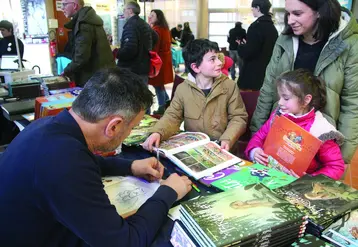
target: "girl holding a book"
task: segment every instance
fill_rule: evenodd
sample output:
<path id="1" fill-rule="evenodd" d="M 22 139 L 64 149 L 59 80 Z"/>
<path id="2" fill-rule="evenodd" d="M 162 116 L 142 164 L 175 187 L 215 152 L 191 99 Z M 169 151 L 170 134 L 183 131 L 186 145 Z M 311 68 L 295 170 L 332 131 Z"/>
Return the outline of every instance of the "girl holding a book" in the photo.
<path id="1" fill-rule="evenodd" d="M 309 70 L 303 69 L 299 69 L 293 71 L 287 72 L 280 76 L 277 81 L 277 88 L 279 100 L 277 109 L 251 139 L 244 153 L 252 160 L 261 164 L 267 165 L 268 159 L 268 155 L 264 152 L 263 147 L 266 138 L 270 130 L 272 124 L 276 116 L 283 115 L 322 141 L 322 143 L 318 151 L 306 172 L 312 175 L 322 174 L 337 180 L 344 174 L 345 166 L 339 146 L 343 144 L 344 138 L 342 134 L 332 125 L 327 121 L 319 110 L 325 106 L 326 102 L 326 90 L 324 82 L 320 78 L 313 75 Z"/>

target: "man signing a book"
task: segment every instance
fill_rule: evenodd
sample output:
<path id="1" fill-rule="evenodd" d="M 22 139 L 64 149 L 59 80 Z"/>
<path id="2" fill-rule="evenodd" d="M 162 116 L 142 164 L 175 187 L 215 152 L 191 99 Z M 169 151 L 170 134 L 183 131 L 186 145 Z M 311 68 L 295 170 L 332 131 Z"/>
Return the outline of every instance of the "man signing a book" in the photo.
<path id="1" fill-rule="evenodd" d="M 26 246 L 30 247 L 53 246 L 77 247 L 82 246 L 102 247 L 107 246 L 150 246 L 157 232 L 167 218 L 168 210 L 176 200 L 180 199 L 190 191 L 192 182 L 186 177 L 173 174 L 163 181 L 155 194 L 144 203 L 135 214 L 125 219 L 118 215 L 114 206 L 110 202 L 103 188 L 101 177 L 108 175 L 117 176 L 131 175 L 144 178 L 150 181 L 162 179 L 164 167 L 154 158 L 133 161 L 110 157 L 105 158 L 93 155 L 94 151 L 106 152 L 115 149 L 129 134 L 132 128 L 138 124 L 152 103 L 153 96 L 138 76 L 126 70 L 113 68 L 96 72 L 74 102 L 71 110 L 65 110 L 58 115 L 40 119 L 32 123 L 16 137 L 1 157 L 0 166 L 0 246 Z"/>

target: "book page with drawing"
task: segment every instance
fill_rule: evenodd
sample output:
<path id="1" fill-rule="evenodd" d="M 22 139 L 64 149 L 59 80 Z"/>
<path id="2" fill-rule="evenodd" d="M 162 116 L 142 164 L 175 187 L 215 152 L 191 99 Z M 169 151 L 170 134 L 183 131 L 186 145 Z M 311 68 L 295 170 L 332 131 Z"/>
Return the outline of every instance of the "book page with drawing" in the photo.
<path id="1" fill-rule="evenodd" d="M 117 176 L 110 176 L 106 177 L 103 177 L 102 180 L 104 187 L 104 189 L 112 205 L 114 205 L 118 213 L 124 218 L 125 218 L 135 213 L 141 205 L 143 205 L 156 191 L 160 186 L 159 182 L 148 182 L 143 179 L 138 178 L 129 176 L 125 177 Z"/>
<path id="2" fill-rule="evenodd" d="M 198 132 L 186 132 L 176 135 L 161 143 L 158 149 L 161 154 L 168 158 L 187 174 L 197 180 L 205 176 L 213 175 L 213 173 L 228 167 L 234 164 L 240 163 L 241 159 L 222 149 L 220 147 L 217 143 L 210 141 L 210 138 L 206 134 Z"/>
<path id="3" fill-rule="evenodd" d="M 320 140 L 284 116 L 277 116 L 274 121 L 263 145 L 264 152 L 270 156 L 268 166 L 284 172 L 292 176 L 298 175 L 299 177 L 303 176 L 320 147 L 322 143 Z"/>

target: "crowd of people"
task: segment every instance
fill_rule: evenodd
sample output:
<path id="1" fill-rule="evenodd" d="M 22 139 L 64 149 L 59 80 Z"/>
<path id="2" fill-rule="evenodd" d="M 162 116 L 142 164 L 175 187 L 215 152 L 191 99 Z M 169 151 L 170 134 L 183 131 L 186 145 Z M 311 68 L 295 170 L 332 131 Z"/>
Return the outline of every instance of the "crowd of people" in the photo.
<path id="1" fill-rule="evenodd" d="M 103 28 L 103 23 L 91 7 L 84 7 L 83 0 L 63 0 L 63 8 L 65 15 L 72 18 L 67 27 L 73 29 L 73 58 L 65 74 L 78 80 L 85 88 L 75 100 L 71 110 L 65 110 L 58 115 L 37 120 L 22 131 L 9 146 L 0 159 L 0 242 L 6 246 L 150 246 L 174 202 L 184 197 L 191 189 L 191 180 L 187 177 L 174 174 L 163 180 L 164 166 L 156 159 L 132 160 L 109 157 L 104 158 L 94 155 L 94 151 L 112 151 L 129 135 L 132 128 L 137 125 L 153 102 L 153 96 L 148 89 L 148 84 L 154 85 L 160 106 L 169 98 L 163 86 L 173 81 L 173 70 L 170 50 L 172 43 L 178 40 L 184 43 L 183 56 L 189 77 L 178 86 L 169 106 L 162 117 L 151 130 L 151 134 L 143 144 L 144 149 L 151 151 L 162 141 L 177 133 L 182 122 L 186 131 L 202 132 L 218 142 L 223 150 L 231 151 L 249 125 L 253 136 L 245 149 L 246 159 L 266 166 L 268 157 L 262 147 L 275 117 L 283 115 L 322 141 L 321 146 L 306 172 L 314 176 L 322 174 L 336 180 L 341 179 L 358 145 L 358 85 L 356 77 L 358 70 L 358 25 L 353 15 L 335 0 L 285 0 L 285 30 L 278 36 L 270 12 L 271 4 L 269 0 L 252 0 L 252 12 L 256 19 L 245 32 L 239 23 L 229 32 L 230 54 L 233 60 L 231 70 L 239 65 L 239 77 L 237 82 L 228 77 L 228 71 L 223 71 L 224 58 L 220 56 L 218 44 L 207 39 L 195 39 L 188 24 L 179 25 L 170 31 L 164 13 L 160 10 L 153 8 L 147 22 L 138 17 L 141 11 L 137 2 L 127 2 L 124 8 L 125 23 L 120 48 L 116 56 L 118 60 L 116 67 Z M 105 175 L 132 175 L 152 181 L 159 180 L 161 185 L 155 194 L 143 204 L 136 214 L 125 219 L 119 216 L 104 192 L 101 177 Z M 261 90 L 255 112 L 250 122 L 240 94 L 240 90 Z M 149 51 L 155 51 L 162 59 L 163 65 L 159 75 L 152 78 L 148 77 L 150 62 Z"/>

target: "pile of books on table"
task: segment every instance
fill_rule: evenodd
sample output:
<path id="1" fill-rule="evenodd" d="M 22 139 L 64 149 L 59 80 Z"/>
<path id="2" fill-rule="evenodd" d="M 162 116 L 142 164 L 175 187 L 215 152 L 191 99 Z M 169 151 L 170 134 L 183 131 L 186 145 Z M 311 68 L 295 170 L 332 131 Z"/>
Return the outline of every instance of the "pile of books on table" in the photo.
<path id="1" fill-rule="evenodd" d="M 174 246 L 186 246 L 175 243 L 184 238 L 190 240 L 198 246 L 285 246 L 292 243 L 302 236 L 305 231 L 307 222 L 307 217 L 293 205 L 278 197 L 262 184 L 255 184 L 243 187 L 239 187 L 228 191 L 196 199 L 182 203 L 180 209 L 181 214 L 180 223 L 175 225 L 178 227 L 182 226 L 181 230 L 174 233 L 184 232 L 188 233 L 181 236 L 176 236 L 172 234 L 172 242 Z"/>
<path id="2" fill-rule="evenodd" d="M 307 232 L 319 237 L 321 236 L 322 232 L 334 223 L 340 222 L 350 215 L 350 212 L 358 208 L 358 191 L 355 189 L 346 185 L 339 181 L 336 181 L 323 175 L 314 176 L 306 175 L 285 186 L 273 190 L 273 192 L 282 197 L 294 205 L 309 217 L 309 223 L 307 226 Z"/>
<path id="3" fill-rule="evenodd" d="M 56 115 L 64 109 L 70 109 L 72 105 L 73 102 L 79 93 L 81 92 L 82 88 L 76 87 L 72 88 L 54 90 L 51 90 L 49 96 L 37 97 L 35 101 L 35 119 L 36 119 L 47 116 L 51 116 Z"/>

